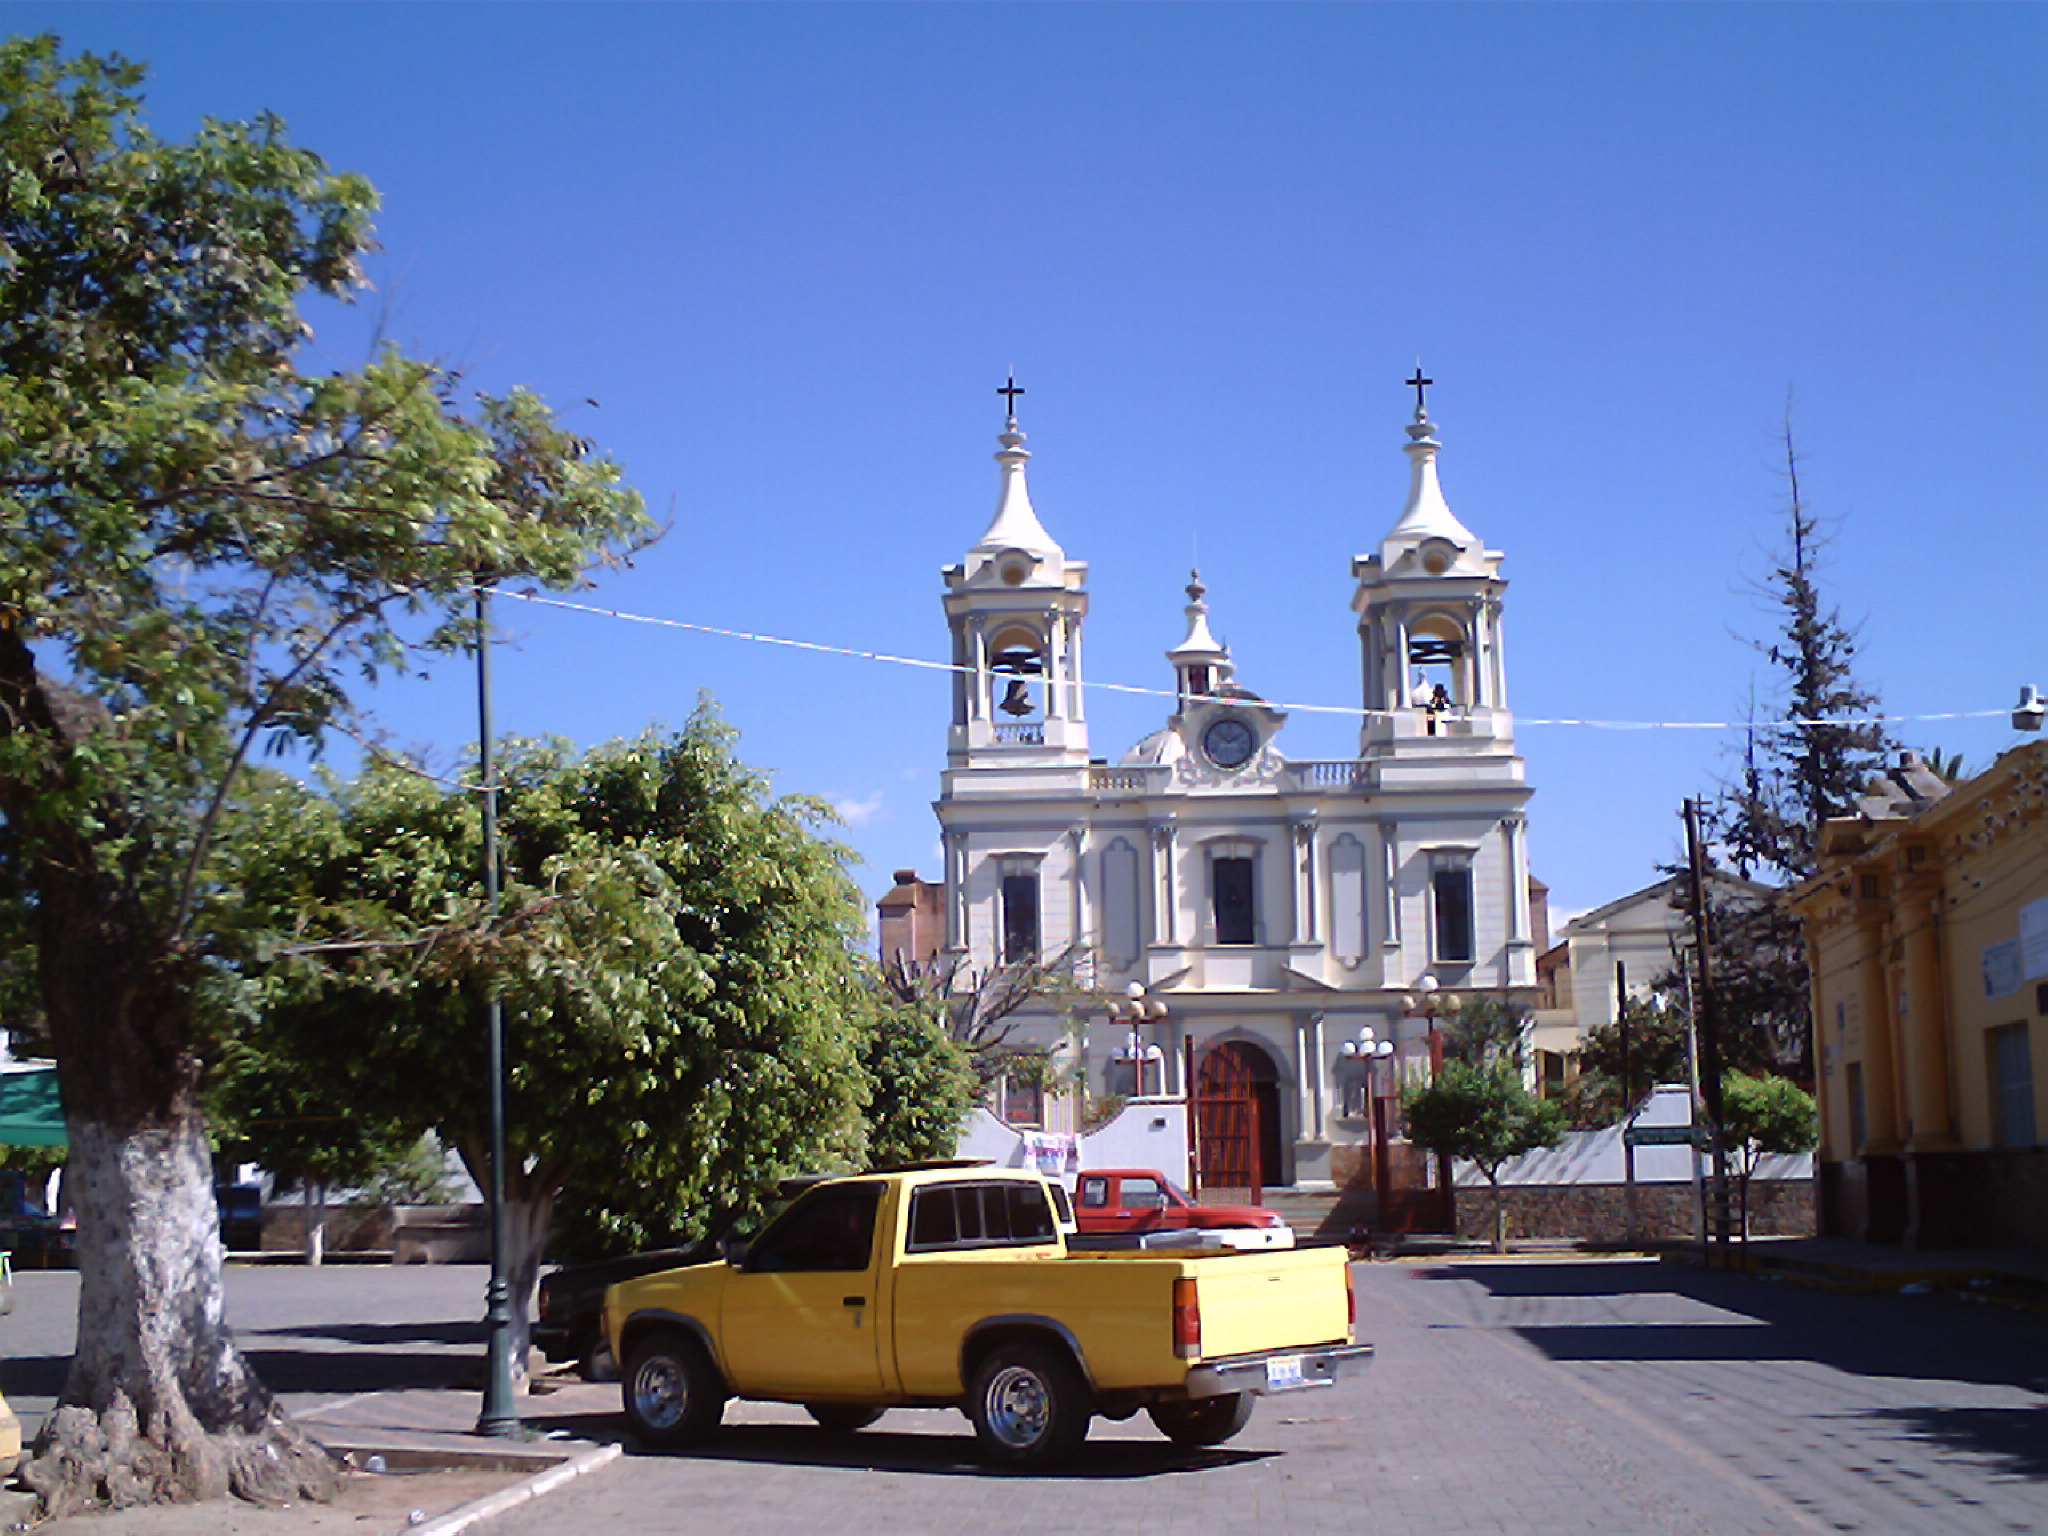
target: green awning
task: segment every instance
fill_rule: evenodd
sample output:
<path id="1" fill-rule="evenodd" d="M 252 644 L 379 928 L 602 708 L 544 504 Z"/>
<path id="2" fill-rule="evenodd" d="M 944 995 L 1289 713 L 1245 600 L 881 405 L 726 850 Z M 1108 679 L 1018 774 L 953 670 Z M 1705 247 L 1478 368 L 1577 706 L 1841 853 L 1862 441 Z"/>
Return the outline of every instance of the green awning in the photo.
<path id="1" fill-rule="evenodd" d="M 40 1065 L 28 1067 L 12 1066 L 0 1070 L 0 1145 L 28 1147 L 64 1147 L 68 1141 L 55 1066 Z"/>

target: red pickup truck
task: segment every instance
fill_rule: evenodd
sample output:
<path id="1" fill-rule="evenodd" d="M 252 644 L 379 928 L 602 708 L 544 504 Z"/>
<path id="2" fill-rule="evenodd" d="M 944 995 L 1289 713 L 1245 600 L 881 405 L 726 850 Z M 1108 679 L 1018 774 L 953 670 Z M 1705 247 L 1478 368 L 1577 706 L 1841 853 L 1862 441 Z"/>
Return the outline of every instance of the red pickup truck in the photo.
<path id="1" fill-rule="evenodd" d="M 1192 1230 L 1215 1232 L 1223 1245 L 1238 1248 L 1285 1248 L 1294 1246 L 1294 1233 L 1276 1213 L 1261 1207 L 1199 1204 L 1157 1169 L 1104 1169 L 1082 1171 L 1077 1178 L 1074 1203 L 1079 1232 L 1084 1237 L 1137 1235 L 1160 1232 Z"/>

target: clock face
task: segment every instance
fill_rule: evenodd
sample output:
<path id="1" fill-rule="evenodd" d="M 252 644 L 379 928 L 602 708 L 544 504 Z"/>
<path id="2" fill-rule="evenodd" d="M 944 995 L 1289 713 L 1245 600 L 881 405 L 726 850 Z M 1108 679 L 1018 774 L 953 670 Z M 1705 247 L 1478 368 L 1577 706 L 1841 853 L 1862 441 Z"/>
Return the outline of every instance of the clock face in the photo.
<path id="1" fill-rule="evenodd" d="M 1214 722 L 1204 731 L 1201 742 L 1204 753 L 1219 768 L 1233 770 L 1242 766 L 1252 757 L 1258 746 L 1258 738 L 1253 729 L 1243 721 L 1232 717 L 1225 717 Z"/>

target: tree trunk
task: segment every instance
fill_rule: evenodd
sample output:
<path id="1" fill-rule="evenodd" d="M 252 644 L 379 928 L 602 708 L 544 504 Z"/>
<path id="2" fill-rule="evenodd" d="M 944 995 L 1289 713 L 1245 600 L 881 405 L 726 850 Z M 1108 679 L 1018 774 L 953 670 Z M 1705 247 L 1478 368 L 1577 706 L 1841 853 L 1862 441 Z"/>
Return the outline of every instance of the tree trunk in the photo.
<path id="1" fill-rule="evenodd" d="M 262 1504 L 333 1496 L 340 1482 L 340 1465 L 287 1420 L 241 1357 L 224 1318 L 219 1242 L 207 1143 L 196 1119 L 176 1128 L 119 1131 L 73 1118 L 69 1124 L 72 1180 L 78 1215 L 80 1290 L 76 1351 L 59 1405 L 39 1436 L 23 1478 L 52 1518 L 73 1510 L 207 1499 L 233 1493 Z"/>
<path id="2" fill-rule="evenodd" d="M 304 1216 L 304 1247 L 305 1263 L 310 1267 L 319 1267 L 323 1264 L 326 1207 L 325 1202 L 326 1186 L 322 1180 L 306 1180 L 301 1190 Z"/>
<path id="3" fill-rule="evenodd" d="M 200 1500 L 232 1493 L 261 1504 L 333 1497 L 340 1486 L 341 1464 L 290 1422 L 246 1365 L 225 1321 L 217 1208 L 199 1093 L 201 1070 L 189 1004 L 197 968 L 166 951 L 148 925 L 132 892 L 96 869 L 90 849 L 66 866 L 38 868 L 40 977 L 66 1105 L 69 1158 L 66 1186 L 77 1215 L 79 1294 L 76 1352 L 56 1410 L 45 1424 L 22 1476 L 50 1518 L 80 1509 Z"/>
<path id="4" fill-rule="evenodd" d="M 509 1345 L 516 1380 L 523 1386 L 529 1375 L 533 1302 L 537 1290 L 538 1274 L 550 1232 L 553 1202 L 551 1194 L 532 1199 L 507 1197 L 507 1274 L 511 1323 Z"/>
<path id="5" fill-rule="evenodd" d="M 21 1476 L 49 1517 L 88 1507 L 199 1500 L 231 1492 L 261 1503 L 334 1496 L 341 1465 L 286 1418 L 238 1352 L 225 1321 L 217 1211 L 199 1096 L 202 1070 L 191 1000 L 207 973 L 150 914 L 164 866 L 178 862 L 147 818 L 133 813 L 126 784 L 97 779 L 80 745 L 112 724 L 104 707 L 46 683 L 14 622 L 0 618 L 0 744 L 8 749 L 0 800 L 15 873 L 34 898 L 38 979 L 65 1102 L 69 1148 L 66 1195 L 76 1208 L 80 1284 L 76 1347 L 66 1384 Z"/>
<path id="6" fill-rule="evenodd" d="M 529 1378 L 533 1306 L 540 1268 L 551 1231 L 554 1198 L 563 1181 L 560 1167 L 550 1160 L 532 1168 L 519 1168 L 516 1158 L 505 1179 L 506 1252 L 502 1257 L 506 1277 L 511 1324 L 508 1343 L 516 1387 L 523 1390 Z M 473 1183 L 487 1194 L 490 1188 L 488 1152 L 474 1138 L 443 1131 L 455 1146 Z"/>

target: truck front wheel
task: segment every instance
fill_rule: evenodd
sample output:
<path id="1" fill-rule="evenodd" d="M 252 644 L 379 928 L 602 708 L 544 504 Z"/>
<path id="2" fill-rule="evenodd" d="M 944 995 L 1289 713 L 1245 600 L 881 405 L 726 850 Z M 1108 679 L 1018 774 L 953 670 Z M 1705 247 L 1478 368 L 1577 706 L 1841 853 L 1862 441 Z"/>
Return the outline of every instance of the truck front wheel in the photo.
<path id="1" fill-rule="evenodd" d="M 701 1437 L 720 1423 L 726 1396 L 724 1383 L 699 1340 L 681 1329 L 665 1328 L 645 1336 L 630 1348 L 621 1384 L 624 1410 L 631 1426 L 643 1441 L 662 1447 L 678 1447 Z"/>
<path id="2" fill-rule="evenodd" d="M 992 1350 L 976 1370 L 967 1407 L 985 1456 L 998 1464 L 1021 1467 L 1050 1465 L 1070 1457 L 1085 1439 L 1092 1411 L 1091 1391 L 1074 1362 L 1062 1351 L 1043 1345 L 1021 1342 Z"/>
<path id="3" fill-rule="evenodd" d="M 1178 1444 L 1193 1446 L 1211 1446 L 1223 1443 L 1236 1435 L 1249 1423 L 1254 1405 L 1254 1396 L 1249 1393 L 1235 1393 L 1197 1399 L 1160 1402 L 1149 1405 L 1148 1413 L 1157 1429 Z"/>

